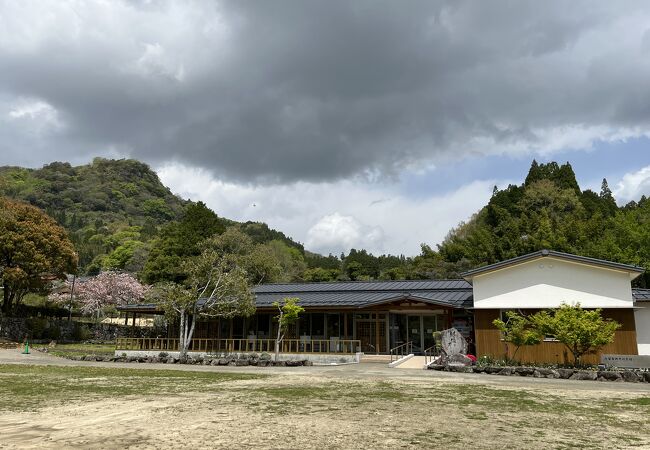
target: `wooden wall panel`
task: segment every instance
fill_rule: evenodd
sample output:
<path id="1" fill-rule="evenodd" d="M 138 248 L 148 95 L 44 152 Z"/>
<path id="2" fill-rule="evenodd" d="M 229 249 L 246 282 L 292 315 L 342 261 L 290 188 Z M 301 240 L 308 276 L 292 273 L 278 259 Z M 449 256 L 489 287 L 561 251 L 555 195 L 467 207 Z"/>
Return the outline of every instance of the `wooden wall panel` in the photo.
<path id="1" fill-rule="evenodd" d="M 603 316 L 618 321 L 622 326 L 617 332 L 613 343 L 605 346 L 599 354 L 583 356 L 583 362 L 589 364 L 596 364 L 600 362 L 600 354 L 624 354 L 637 355 L 637 347 L 634 316 L 631 309 L 611 309 L 603 311 Z M 499 331 L 493 326 L 492 321 L 499 317 L 499 310 L 475 310 L 475 334 L 478 357 L 486 355 L 502 359 L 506 354 L 506 345 L 501 339 Z M 556 342 L 544 342 L 538 345 L 520 348 L 516 356 L 518 361 L 527 362 L 566 364 L 573 361 L 573 357 L 563 344 Z M 511 359 L 514 353 L 514 346 L 508 345 L 507 353 Z"/>

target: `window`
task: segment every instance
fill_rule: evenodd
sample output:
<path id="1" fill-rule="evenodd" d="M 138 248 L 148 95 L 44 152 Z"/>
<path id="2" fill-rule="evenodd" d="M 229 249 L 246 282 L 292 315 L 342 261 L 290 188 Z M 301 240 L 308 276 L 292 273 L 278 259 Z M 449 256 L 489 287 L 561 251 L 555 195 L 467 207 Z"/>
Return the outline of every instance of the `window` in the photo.
<path id="1" fill-rule="evenodd" d="M 259 314 L 257 317 L 257 326 L 258 334 L 260 338 L 269 336 L 270 328 L 270 314 Z"/>
<path id="2" fill-rule="evenodd" d="M 311 316 L 311 333 L 312 337 L 320 336 L 323 337 L 325 332 L 324 327 L 324 323 L 325 315 L 322 313 L 313 313 Z"/>
<path id="3" fill-rule="evenodd" d="M 340 316 L 337 312 L 333 314 L 327 314 L 327 337 L 341 337 L 341 325 Z"/>

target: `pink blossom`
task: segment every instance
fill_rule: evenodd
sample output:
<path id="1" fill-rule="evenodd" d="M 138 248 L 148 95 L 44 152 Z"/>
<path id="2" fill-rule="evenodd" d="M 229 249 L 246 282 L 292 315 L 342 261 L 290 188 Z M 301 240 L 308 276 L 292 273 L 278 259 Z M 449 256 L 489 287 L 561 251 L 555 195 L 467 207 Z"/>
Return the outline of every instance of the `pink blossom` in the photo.
<path id="1" fill-rule="evenodd" d="M 105 271 L 96 276 L 83 281 L 77 280 L 74 290 L 74 297 L 81 306 L 81 312 L 84 314 L 94 314 L 109 306 L 117 306 L 134 303 L 142 300 L 149 289 L 149 286 L 143 285 L 130 274 Z M 70 301 L 70 293 L 53 293 L 48 297 L 53 301 L 60 304 L 64 304 Z"/>

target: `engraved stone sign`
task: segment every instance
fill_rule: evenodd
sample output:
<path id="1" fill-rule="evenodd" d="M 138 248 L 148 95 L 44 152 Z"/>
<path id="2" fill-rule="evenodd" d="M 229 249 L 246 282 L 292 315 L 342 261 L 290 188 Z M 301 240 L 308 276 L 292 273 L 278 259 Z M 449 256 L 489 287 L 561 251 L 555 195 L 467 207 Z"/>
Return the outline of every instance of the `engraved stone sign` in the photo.
<path id="1" fill-rule="evenodd" d="M 601 357 L 601 363 L 609 366 L 613 366 L 623 368 L 650 368 L 650 355 L 627 355 L 607 354 L 603 354 Z"/>
<path id="2" fill-rule="evenodd" d="M 442 331 L 441 334 L 441 341 L 442 349 L 448 357 L 449 356 L 459 354 L 466 355 L 468 347 L 466 340 L 460 332 L 454 328 L 450 328 Z"/>

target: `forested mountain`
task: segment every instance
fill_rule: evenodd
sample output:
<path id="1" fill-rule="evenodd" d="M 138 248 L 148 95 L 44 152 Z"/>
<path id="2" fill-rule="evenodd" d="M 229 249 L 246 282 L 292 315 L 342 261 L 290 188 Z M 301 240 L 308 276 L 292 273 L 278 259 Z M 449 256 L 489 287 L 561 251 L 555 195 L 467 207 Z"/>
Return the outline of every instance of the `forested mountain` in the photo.
<path id="1" fill-rule="evenodd" d="M 182 260 L 199 253 L 203 240 L 233 227 L 251 238 L 250 248 L 273 259 L 276 268 L 274 281 L 323 281 L 338 280 L 456 278 L 466 270 L 545 248 L 642 266 L 650 270 L 650 201 L 644 197 L 622 207 L 618 207 L 605 179 L 599 193 L 580 189 L 570 164 L 538 164 L 534 160 L 523 184 L 495 190 L 489 202 L 468 221 L 453 229 L 436 249 L 423 243 L 421 255 L 413 257 L 389 255 L 375 256 L 362 249 L 353 249 L 347 254 L 325 256 L 303 250 L 303 246 L 263 223 L 252 222 L 240 223 L 220 217 L 205 205 L 180 199 L 169 191 L 147 165 L 133 160 L 109 160 L 97 158 L 90 164 L 76 167 L 66 163 L 53 163 L 38 169 L 0 167 L 0 195 L 28 202 L 43 209 L 67 229 L 79 255 L 81 273 L 96 273 L 102 269 L 118 269 L 132 272 L 148 283 L 182 278 L 180 267 Z M 641 286 L 650 286 L 650 275 L 646 274 L 635 282 Z"/>
<path id="2" fill-rule="evenodd" d="M 68 163 L 54 162 L 38 170 L 16 167 L 0 167 L 0 195 L 27 202 L 44 210 L 67 230 L 78 254 L 81 273 L 96 273 L 102 269 L 121 269 L 140 274 L 148 260 L 150 252 L 159 248 L 159 241 L 167 239 L 172 235 L 193 234 L 199 238 L 209 231 L 221 232 L 227 227 L 236 224 L 257 243 L 277 240 L 302 252 L 302 246 L 262 223 L 250 222 L 240 224 L 218 216 L 204 205 L 180 199 L 161 183 L 156 173 L 145 164 L 134 160 L 114 160 L 95 158 L 91 164 L 74 167 Z M 177 245 L 189 245 L 187 251 L 193 247 L 181 239 Z M 182 223 L 188 224 L 183 232 L 177 231 Z"/>
<path id="3" fill-rule="evenodd" d="M 638 202 L 631 202 L 623 207 L 618 207 L 605 179 L 599 193 L 589 190 L 581 191 L 569 162 L 561 166 L 556 163 L 539 164 L 534 160 L 524 183 L 520 186 L 512 185 L 502 190 L 495 190 L 489 203 L 469 221 L 452 230 L 436 252 L 441 260 L 461 269 L 493 263 L 544 248 L 625 263 L 640 265 L 650 270 L 650 203 L 644 195 Z M 647 285 L 650 278 L 648 274 L 638 280 L 638 284 Z"/>
<path id="4" fill-rule="evenodd" d="M 554 162 L 539 164 L 534 160 L 523 184 L 509 186 L 501 191 L 495 187 L 491 200 L 468 221 L 451 230 L 444 240 L 436 249 L 423 243 L 421 255 L 409 258 L 386 255 L 376 257 L 362 250 L 352 250 L 348 256 L 342 255 L 338 276 L 347 279 L 391 279 L 456 278 L 467 270 L 529 253 L 543 248 L 642 266 L 649 271 L 634 282 L 639 286 L 650 286 L 650 201 L 645 197 L 619 208 L 605 179 L 598 193 L 580 188 L 570 163 L 559 165 Z M 318 280 L 326 279 L 330 272 L 319 269 L 309 269 L 306 274 Z M 333 261 L 326 261 L 320 255 L 313 263 L 307 258 L 310 267 L 332 267 Z"/>

